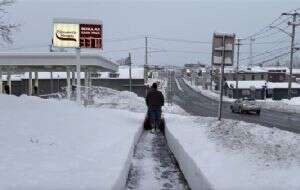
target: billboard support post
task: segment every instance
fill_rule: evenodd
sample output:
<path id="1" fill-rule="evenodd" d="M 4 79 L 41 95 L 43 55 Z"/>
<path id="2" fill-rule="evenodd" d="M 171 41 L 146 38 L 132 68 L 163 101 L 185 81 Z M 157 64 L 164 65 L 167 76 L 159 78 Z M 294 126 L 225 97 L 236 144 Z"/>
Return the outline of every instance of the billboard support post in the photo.
<path id="1" fill-rule="evenodd" d="M 80 105 L 81 103 L 81 88 L 80 90 L 81 83 L 81 79 L 80 72 L 81 74 L 80 57 L 80 48 L 76 48 L 76 65 L 77 79 L 76 94 L 76 100 Z"/>
<path id="2" fill-rule="evenodd" d="M 218 116 L 218 120 L 220 121 L 222 117 L 222 112 L 223 96 L 223 87 L 224 79 L 223 81 L 224 77 L 224 71 L 225 55 L 225 36 L 223 36 L 223 45 L 224 49 L 223 47 L 222 57 L 221 70 L 220 74 L 221 72 L 220 79 L 220 98 L 219 105 Z"/>
<path id="3" fill-rule="evenodd" d="M 223 95 L 224 93 L 224 78 L 225 80 L 224 73 L 224 67 L 227 66 L 231 66 L 233 65 L 234 55 L 234 48 L 235 34 L 215 33 L 214 34 L 213 38 L 212 51 L 212 68 L 214 65 L 219 66 L 220 70 L 219 86 L 220 92 L 219 106 L 218 113 L 218 120 L 221 120 L 222 116 Z"/>

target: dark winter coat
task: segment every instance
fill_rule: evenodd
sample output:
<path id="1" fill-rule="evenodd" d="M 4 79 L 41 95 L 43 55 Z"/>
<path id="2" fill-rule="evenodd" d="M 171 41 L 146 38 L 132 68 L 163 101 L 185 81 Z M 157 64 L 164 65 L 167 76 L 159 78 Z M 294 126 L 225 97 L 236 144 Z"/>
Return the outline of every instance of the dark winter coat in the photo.
<path id="1" fill-rule="evenodd" d="M 164 104 L 164 98 L 163 94 L 159 91 L 153 88 L 151 88 L 149 92 L 147 94 L 146 99 L 146 103 L 148 107 L 149 108 L 156 109 L 160 109 Z"/>

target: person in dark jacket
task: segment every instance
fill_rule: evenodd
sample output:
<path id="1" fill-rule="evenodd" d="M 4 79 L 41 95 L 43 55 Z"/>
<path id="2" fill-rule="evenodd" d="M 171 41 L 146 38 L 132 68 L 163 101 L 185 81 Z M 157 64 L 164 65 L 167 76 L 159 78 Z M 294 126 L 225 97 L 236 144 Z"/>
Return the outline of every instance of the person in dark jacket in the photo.
<path id="1" fill-rule="evenodd" d="M 157 89 L 157 83 L 153 83 L 152 87 L 151 88 L 147 94 L 146 98 L 146 102 L 148 109 L 148 116 L 150 120 L 152 128 L 152 131 L 157 130 L 160 124 L 162 110 L 161 109 L 164 104 L 164 98 L 163 94 L 159 91 Z"/>

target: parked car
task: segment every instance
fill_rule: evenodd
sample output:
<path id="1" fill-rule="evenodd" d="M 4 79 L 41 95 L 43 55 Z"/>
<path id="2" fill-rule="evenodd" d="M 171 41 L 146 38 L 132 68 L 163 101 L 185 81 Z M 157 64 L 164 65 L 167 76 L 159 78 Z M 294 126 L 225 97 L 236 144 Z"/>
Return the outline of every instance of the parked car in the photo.
<path id="1" fill-rule="evenodd" d="M 239 99 L 235 101 L 231 104 L 230 108 L 233 113 L 246 113 L 253 112 L 259 115 L 261 111 L 261 109 L 260 105 L 258 105 L 254 99 L 244 98 L 243 99 Z"/>

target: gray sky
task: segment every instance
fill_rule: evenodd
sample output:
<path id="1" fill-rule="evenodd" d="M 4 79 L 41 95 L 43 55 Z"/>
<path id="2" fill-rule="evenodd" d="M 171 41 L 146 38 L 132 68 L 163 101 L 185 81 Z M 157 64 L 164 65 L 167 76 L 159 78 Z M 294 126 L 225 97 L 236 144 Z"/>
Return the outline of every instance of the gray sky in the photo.
<path id="1" fill-rule="evenodd" d="M 144 41 L 143 36 L 147 35 L 160 38 L 170 38 L 209 42 L 212 40 L 213 32 L 224 32 L 235 33 L 239 37 L 244 37 L 254 33 L 261 28 L 269 24 L 283 12 L 292 10 L 300 7 L 300 0 L 289 0 L 241 1 L 237 0 L 187 1 L 173 1 L 169 0 L 161 1 L 99 1 L 67 0 L 63 1 L 37 0 L 19 0 L 14 6 L 8 9 L 8 17 L 9 21 L 20 23 L 21 25 L 20 31 L 14 34 L 15 44 L 9 47 L 5 46 L 1 47 L 1 51 L 48 51 L 48 44 L 50 43 L 52 28 L 52 17 L 96 18 L 103 20 L 104 30 L 104 50 L 103 55 L 114 60 L 127 56 L 130 51 L 133 55 L 135 64 L 144 64 Z M 187 63 L 199 61 L 205 63 L 210 63 L 211 44 L 188 43 L 167 41 L 153 39 L 149 39 L 149 46 L 155 50 L 165 50 L 170 52 L 155 52 L 151 53 L 149 58 L 150 64 L 171 65 L 169 64 L 180 65 Z M 273 32 L 263 34 L 261 39 L 257 39 L 257 43 L 265 42 L 282 41 L 282 43 L 274 44 L 254 44 L 254 53 L 259 53 L 271 48 L 275 49 L 282 48 L 279 52 L 288 51 L 289 39 L 285 34 L 279 32 L 269 37 L 263 36 Z M 241 49 L 241 58 L 248 57 L 249 48 L 248 45 L 243 45 Z M 254 61 L 258 62 L 269 56 L 259 56 Z M 247 64 L 249 60 L 245 60 L 241 62 Z M 296 35 L 300 35 L 300 27 Z M 128 41 L 123 41 L 120 39 L 128 39 Z M 282 27 L 288 26 L 283 23 Z M 243 43 L 249 43 L 247 40 Z M 288 27 L 288 31 L 292 30 Z"/>

